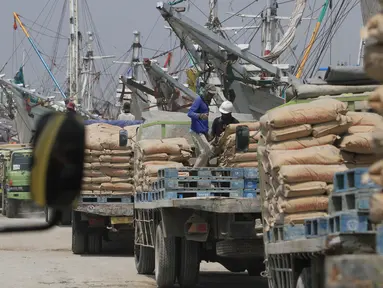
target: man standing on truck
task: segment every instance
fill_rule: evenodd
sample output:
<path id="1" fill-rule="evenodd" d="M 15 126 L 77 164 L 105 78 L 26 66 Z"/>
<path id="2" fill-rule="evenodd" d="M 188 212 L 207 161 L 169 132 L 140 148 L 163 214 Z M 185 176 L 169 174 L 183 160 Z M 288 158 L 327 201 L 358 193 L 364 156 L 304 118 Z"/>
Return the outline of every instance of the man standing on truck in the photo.
<path id="1" fill-rule="evenodd" d="M 229 124 L 236 124 L 240 122 L 235 118 L 232 115 L 233 110 L 233 106 L 232 102 L 228 101 L 224 101 L 221 105 L 219 109 L 221 116 L 216 118 L 213 122 L 211 136 L 213 140 L 211 144 L 216 145 L 218 142 L 219 138 Z"/>
<path id="2" fill-rule="evenodd" d="M 134 115 L 130 113 L 130 107 L 131 109 L 130 103 L 126 102 L 123 106 L 123 112 L 118 116 L 118 120 L 134 121 L 135 120 L 135 116 Z"/>
<path id="3" fill-rule="evenodd" d="M 209 130 L 208 120 L 209 114 L 209 106 L 213 97 L 215 96 L 216 92 L 216 87 L 211 84 L 207 84 L 204 88 L 204 92 L 202 96 L 197 97 L 193 103 L 189 110 L 188 115 L 191 119 L 191 132 L 192 138 L 195 144 L 199 154 L 193 168 L 206 167 L 210 156 L 212 152 L 212 148 L 208 140 L 209 136 L 208 134 Z"/>

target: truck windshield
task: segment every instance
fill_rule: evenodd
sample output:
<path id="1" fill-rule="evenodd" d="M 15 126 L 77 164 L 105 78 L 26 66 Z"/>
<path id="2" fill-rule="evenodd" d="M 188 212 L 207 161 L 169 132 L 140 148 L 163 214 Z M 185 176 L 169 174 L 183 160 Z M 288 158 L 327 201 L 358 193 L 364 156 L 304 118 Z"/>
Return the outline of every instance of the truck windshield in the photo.
<path id="1" fill-rule="evenodd" d="M 31 159 L 32 161 L 32 155 L 27 153 L 13 153 L 12 158 L 12 171 L 30 171 L 32 166 L 31 163 L 32 165 Z"/>

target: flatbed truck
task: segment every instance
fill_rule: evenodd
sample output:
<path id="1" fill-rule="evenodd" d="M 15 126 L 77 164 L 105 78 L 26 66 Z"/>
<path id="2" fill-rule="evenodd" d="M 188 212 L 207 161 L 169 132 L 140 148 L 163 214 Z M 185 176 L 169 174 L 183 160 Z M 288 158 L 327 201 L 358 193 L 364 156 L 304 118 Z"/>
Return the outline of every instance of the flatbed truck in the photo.
<path id="1" fill-rule="evenodd" d="M 254 185 L 253 190 L 245 192 L 244 187 L 227 191 L 218 188 L 192 189 L 187 188 L 171 192 L 169 190 L 152 188 L 150 192 L 136 192 L 135 197 L 134 215 L 135 229 L 135 260 L 136 268 L 139 274 L 152 274 L 155 270 L 155 277 L 158 287 L 171 287 L 177 282 L 182 287 L 193 287 L 197 285 L 200 266 L 200 261 L 219 262 L 231 272 L 242 272 L 247 271 L 251 275 L 259 275 L 264 269 L 264 251 L 262 235 L 261 212 L 261 205 Z M 245 178 L 245 168 L 227 168 L 209 167 L 207 168 L 197 168 L 163 169 L 158 172 L 159 179 L 163 181 L 178 181 L 203 182 L 226 181 L 225 177 L 221 178 L 214 172 L 228 175 L 229 181 L 237 183 L 246 180 L 236 179 L 232 175 L 239 171 L 240 177 Z M 138 139 L 147 139 L 151 137 L 164 138 L 179 137 L 179 135 L 189 135 L 188 130 L 191 123 L 171 122 L 163 122 L 149 123 L 141 125 Z M 254 182 L 258 182 L 258 169 L 248 169 L 249 177 Z M 189 176 L 180 177 L 186 171 Z M 159 125 L 161 129 L 154 127 Z"/>

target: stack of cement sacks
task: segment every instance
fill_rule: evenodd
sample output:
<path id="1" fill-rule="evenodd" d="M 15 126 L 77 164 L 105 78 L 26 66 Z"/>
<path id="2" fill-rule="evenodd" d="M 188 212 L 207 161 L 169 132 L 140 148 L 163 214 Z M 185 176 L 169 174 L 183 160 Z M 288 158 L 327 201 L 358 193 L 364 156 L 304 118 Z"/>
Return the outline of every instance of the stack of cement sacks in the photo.
<path id="1" fill-rule="evenodd" d="M 372 78 L 380 82 L 383 82 L 383 75 L 382 71 L 383 67 L 383 14 L 379 13 L 370 19 L 362 31 L 362 36 L 367 42 L 367 46 L 365 47 L 364 64 L 367 74 Z M 383 125 L 382 121 L 377 121 L 371 137 L 373 138 L 375 157 L 376 162 L 369 168 L 369 177 L 364 177 L 366 182 L 371 180 L 382 187 L 383 185 Z M 377 224 L 383 221 L 383 193 L 378 193 L 373 195 L 370 201 L 370 219 Z M 369 97 L 369 106 L 375 111 L 381 115 L 383 115 L 383 86 L 379 86 Z"/>
<path id="2" fill-rule="evenodd" d="M 134 161 L 133 152 L 133 147 L 135 136 L 135 132 L 138 126 L 128 126 L 123 129 L 128 130 L 128 141 L 126 146 L 120 146 L 120 127 L 103 123 L 86 126 L 85 146 L 84 173 L 82 189 L 82 194 L 104 195 L 133 194 L 134 190 L 134 183 L 133 179 L 134 175 L 133 166 Z"/>
<path id="3" fill-rule="evenodd" d="M 218 166 L 223 167 L 238 167 L 242 168 L 249 167 L 258 167 L 257 152 L 258 143 L 260 135 L 259 130 L 260 125 L 259 122 L 245 122 L 247 123 L 232 124 L 228 125 L 225 130 L 223 134 L 220 138 L 218 144 Z M 236 128 L 239 126 L 247 126 L 250 132 L 249 135 L 249 147 L 247 152 L 236 152 L 236 146 L 235 148 L 236 138 Z"/>
<path id="4" fill-rule="evenodd" d="M 267 230 L 277 224 L 302 224 L 305 219 L 326 216 L 328 207 L 328 196 L 331 192 L 334 174 L 360 165 L 355 165 L 356 162 L 363 162 L 367 165 L 371 163 L 372 143 L 370 134 L 365 132 L 369 117 L 375 117 L 370 114 L 347 112 L 347 104 L 330 98 L 323 98 L 309 103 L 286 106 L 272 110 L 260 119 L 261 127 L 261 138 L 258 144 L 258 152 L 261 163 L 261 179 L 265 179 L 262 184 L 265 221 Z"/>
<path id="5" fill-rule="evenodd" d="M 158 170 L 166 168 L 181 168 L 189 165 L 189 161 L 192 155 L 191 146 L 185 138 L 169 138 L 160 140 L 154 139 L 138 141 L 135 147 L 134 177 L 134 181 L 136 188 L 136 192 L 147 192 L 152 190 L 152 183 L 156 181 L 157 179 Z"/>

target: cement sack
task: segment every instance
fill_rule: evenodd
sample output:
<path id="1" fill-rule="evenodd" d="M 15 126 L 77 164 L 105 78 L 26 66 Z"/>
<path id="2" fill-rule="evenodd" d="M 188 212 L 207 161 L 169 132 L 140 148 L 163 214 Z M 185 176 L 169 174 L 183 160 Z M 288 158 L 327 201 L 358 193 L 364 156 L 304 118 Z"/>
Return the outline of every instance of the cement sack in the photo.
<path id="1" fill-rule="evenodd" d="M 134 175 L 134 183 L 136 183 L 136 185 L 139 185 L 143 183 L 144 181 L 144 177 L 139 177 L 138 175 Z"/>
<path id="2" fill-rule="evenodd" d="M 348 134 L 366 133 L 371 133 L 375 131 L 376 130 L 375 126 L 351 126 L 348 130 Z"/>
<path id="3" fill-rule="evenodd" d="M 136 186 L 135 192 L 138 193 L 143 192 L 143 188 L 140 184 L 140 186 Z"/>
<path id="4" fill-rule="evenodd" d="M 227 167 L 240 168 L 257 168 L 258 166 L 258 162 L 256 161 L 252 162 L 246 162 L 232 163 L 227 166 Z"/>
<path id="5" fill-rule="evenodd" d="M 383 44 L 378 43 L 376 44 L 370 44 L 365 46 L 364 49 L 364 68 L 368 76 L 380 82 L 383 82 L 383 74 L 381 68 L 382 70 L 383 64 Z"/>
<path id="6" fill-rule="evenodd" d="M 181 151 L 180 147 L 176 144 L 166 143 L 154 144 L 154 143 L 142 145 L 141 140 L 139 143 L 140 147 L 143 152 L 144 155 L 149 155 L 154 154 L 165 153 L 174 155 L 178 155 L 182 152 Z"/>
<path id="7" fill-rule="evenodd" d="M 100 167 L 100 172 L 101 172 L 106 175 L 112 177 L 123 177 L 127 175 L 128 173 L 128 171 L 124 169 L 114 169 L 102 167 L 101 169 Z"/>
<path id="8" fill-rule="evenodd" d="M 256 162 L 257 160 L 257 153 L 255 152 L 250 152 L 246 153 L 238 153 L 234 154 L 234 156 L 227 159 L 227 161 L 231 163 L 242 162 Z"/>
<path id="9" fill-rule="evenodd" d="M 311 197 L 306 197 L 294 199 L 285 200 L 285 201 L 281 200 L 279 204 L 280 205 L 281 213 L 293 214 L 298 213 L 306 212 L 323 211 L 327 211 L 328 207 L 328 200 L 329 202 L 328 196 L 315 196 Z"/>
<path id="10" fill-rule="evenodd" d="M 312 132 L 312 128 L 311 125 L 306 124 L 302 124 L 304 125 L 301 125 L 289 127 L 277 129 L 272 129 L 268 130 L 267 134 L 264 134 L 266 138 L 266 142 L 267 141 L 279 142 L 288 140 L 301 138 L 309 136 Z"/>
<path id="11" fill-rule="evenodd" d="M 169 157 L 168 161 L 181 162 L 185 162 L 189 160 L 192 156 L 191 152 L 186 152 L 188 151 L 181 150 L 181 151 L 180 155 L 169 155 Z"/>
<path id="12" fill-rule="evenodd" d="M 287 165 L 280 168 L 278 176 L 280 181 L 283 183 L 298 183 L 314 181 L 319 181 L 329 183 L 333 183 L 333 177 L 336 172 L 341 172 L 345 171 L 349 169 L 346 165 Z"/>
<path id="13" fill-rule="evenodd" d="M 106 176 L 105 174 L 100 171 L 96 170 L 84 170 L 83 175 L 85 177 L 99 177 Z"/>
<path id="14" fill-rule="evenodd" d="M 368 175 L 369 179 L 367 178 L 364 179 L 365 184 L 370 179 L 375 183 L 381 186 L 383 186 L 383 160 L 380 160 L 372 165 L 369 169 Z"/>
<path id="15" fill-rule="evenodd" d="M 102 167 L 109 167 L 110 165 L 110 163 L 109 163 L 94 162 L 90 163 L 91 165 L 91 169 L 95 170 L 99 170 Z"/>
<path id="16" fill-rule="evenodd" d="M 371 197 L 369 203 L 370 205 L 369 218 L 373 223 L 380 224 L 383 220 L 383 193 L 374 193 Z"/>
<path id="17" fill-rule="evenodd" d="M 284 217 L 284 224 L 304 224 L 304 221 L 307 219 L 312 219 L 314 218 L 325 217 L 329 215 L 325 212 L 313 212 L 311 213 L 301 213 L 286 215 Z"/>
<path id="18" fill-rule="evenodd" d="M 166 153 L 157 153 L 159 154 L 144 155 L 142 160 L 145 162 L 148 161 L 167 161 L 169 157 L 170 156 Z"/>
<path id="19" fill-rule="evenodd" d="M 375 126 L 383 121 L 383 117 L 375 113 L 363 112 L 348 112 L 346 115 L 351 118 L 353 127 L 354 126 Z"/>
<path id="20" fill-rule="evenodd" d="M 339 119 L 340 120 L 313 125 L 312 130 L 313 128 L 313 136 L 317 138 L 332 134 L 338 135 L 342 135 L 345 134 L 352 125 L 352 123 L 351 118 L 341 115 Z"/>
<path id="21" fill-rule="evenodd" d="M 130 163 L 110 163 L 110 166 L 109 167 L 113 169 L 133 169 L 133 165 Z"/>
<path id="22" fill-rule="evenodd" d="M 101 186 L 101 190 L 105 190 L 120 191 L 134 191 L 134 185 L 133 185 L 129 183 L 102 183 Z"/>
<path id="23" fill-rule="evenodd" d="M 327 98 L 313 101 L 309 103 L 298 104 L 286 106 L 274 109 L 270 111 L 260 119 L 262 125 L 270 126 L 276 128 L 280 128 L 305 124 L 315 124 L 339 120 L 340 114 L 345 114 L 347 111 L 347 104 L 334 99 Z"/>
<path id="24" fill-rule="evenodd" d="M 228 135 L 237 133 L 236 132 L 236 128 L 240 126 L 247 126 L 249 129 L 249 131 L 258 131 L 260 127 L 260 123 L 258 122 L 241 122 L 243 123 L 231 124 L 226 127 L 224 135 L 226 134 Z"/>
<path id="25" fill-rule="evenodd" d="M 85 138 L 85 147 L 89 149 L 96 150 L 102 150 L 107 149 L 114 150 L 114 149 L 118 150 L 122 150 L 127 149 L 127 146 L 125 146 L 121 147 L 119 141 L 119 133 L 115 134 L 111 133 L 96 133 L 98 134 L 92 133 L 94 134 L 87 135 Z"/>
<path id="26" fill-rule="evenodd" d="M 84 190 L 99 190 L 101 189 L 101 185 L 100 184 L 84 183 L 83 183 L 81 187 L 83 191 Z"/>
<path id="27" fill-rule="evenodd" d="M 361 38 L 365 40 L 372 39 L 373 39 L 380 43 L 383 43 L 383 14 L 379 13 L 371 17 L 367 22 L 364 28 L 361 29 Z"/>
<path id="28" fill-rule="evenodd" d="M 285 150 L 287 151 L 276 150 L 270 151 L 268 156 L 270 163 L 272 169 L 278 170 L 281 166 L 290 165 L 317 164 L 327 165 L 336 164 L 341 164 L 345 162 L 341 154 L 339 149 L 334 146 L 330 145 L 324 145 L 322 146 L 317 146 L 303 149 L 299 150 Z"/>
<path id="29" fill-rule="evenodd" d="M 107 176 L 103 176 L 105 177 L 83 177 L 83 182 L 86 183 L 100 184 L 106 182 L 110 182 L 111 178 Z"/>
<path id="30" fill-rule="evenodd" d="M 92 167 L 91 163 L 84 163 L 84 169 L 92 169 Z"/>
<path id="31" fill-rule="evenodd" d="M 236 135 L 234 134 L 230 135 L 225 139 L 223 138 L 220 138 L 218 145 L 218 146 L 223 147 L 226 149 L 230 147 L 231 147 L 235 146 L 236 140 Z M 250 144 L 254 144 L 258 143 L 259 140 L 261 135 L 260 132 L 256 131 L 250 131 L 249 136 L 249 142 Z"/>
<path id="32" fill-rule="evenodd" d="M 109 132 L 118 132 L 122 129 L 118 126 L 112 125 L 105 123 L 95 123 L 90 125 L 85 126 L 85 130 L 88 131 Z"/>
<path id="33" fill-rule="evenodd" d="M 97 156 L 91 156 L 85 155 L 84 160 L 85 164 L 86 163 L 98 162 L 99 161 L 99 157 Z"/>
<path id="34" fill-rule="evenodd" d="M 374 111 L 382 115 L 383 113 L 383 86 L 379 86 L 376 90 L 371 93 L 369 97 L 368 104 Z"/>
<path id="35" fill-rule="evenodd" d="M 133 184 L 134 182 L 133 178 L 127 177 L 112 177 L 110 182 L 113 183 L 128 183 Z"/>
<path id="36" fill-rule="evenodd" d="M 181 168 L 185 166 L 181 163 L 175 162 L 164 162 L 161 164 L 146 164 L 145 167 L 145 175 L 148 176 L 153 177 L 157 176 L 158 172 L 158 170 L 166 168 Z"/>
<path id="37" fill-rule="evenodd" d="M 105 154 L 115 156 L 133 156 L 133 150 L 131 149 L 127 149 L 125 150 L 105 150 Z"/>
<path id="38" fill-rule="evenodd" d="M 162 141 L 163 143 L 174 144 L 178 145 L 181 149 L 187 151 L 191 152 L 192 150 L 191 146 L 187 140 L 188 139 L 182 138 L 164 138 L 166 139 L 162 139 Z"/>
<path id="39" fill-rule="evenodd" d="M 132 161 L 132 157 L 128 156 L 118 156 L 112 155 L 114 156 L 108 155 L 101 155 L 99 158 L 100 161 L 102 162 L 119 163 L 128 163 Z"/>
<path id="40" fill-rule="evenodd" d="M 374 142 L 373 144 L 372 134 L 368 133 L 360 133 L 358 134 L 354 134 L 343 137 L 339 145 L 340 149 L 345 151 L 362 154 L 372 154 L 374 153 L 373 148 Z"/>
<path id="41" fill-rule="evenodd" d="M 84 151 L 85 155 L 92 156 L 100 157 L 98 156 L 103 155 L 105 154 L 105 150 L 99 151 L 100 150 L 95 150 L 85 149 Z"/>
<path id="42" fill-rule="evenodd" d="M 267 149 L 270 150 L 297 150 L 302 149 L 329 144 L 330 145 L 334 144 L 335 140 L 337 139 L 337 135 L 328 135 L 322 137 L 316 138 L 312 137 L 308 137 L 295 140 L 289 140 L 281 142 L 274 143 L 267 145 Z"/>
<path id="43" fill-rule="evenodd" d="M 311 182 L 307 182 L 295 184 L 284 184 L 280 185 L 277 189 L 279 197 L 280 196 L 286 198 L 304 197 L 311 196 L 317 196 L 321 195 L 328 194 L 328 186 L 326 182 L 317 181 L 313 181 Z"/>

